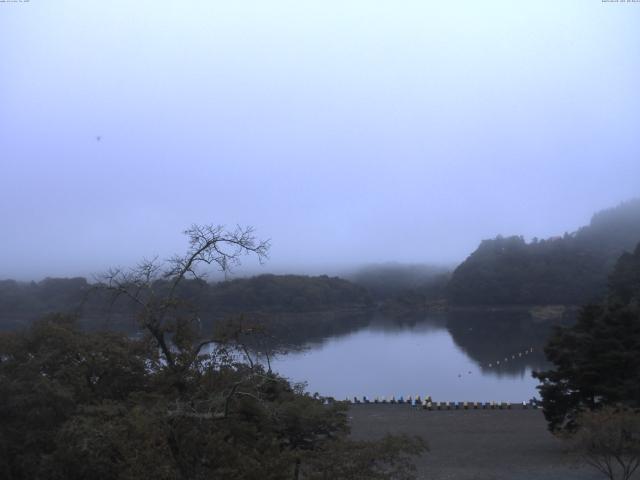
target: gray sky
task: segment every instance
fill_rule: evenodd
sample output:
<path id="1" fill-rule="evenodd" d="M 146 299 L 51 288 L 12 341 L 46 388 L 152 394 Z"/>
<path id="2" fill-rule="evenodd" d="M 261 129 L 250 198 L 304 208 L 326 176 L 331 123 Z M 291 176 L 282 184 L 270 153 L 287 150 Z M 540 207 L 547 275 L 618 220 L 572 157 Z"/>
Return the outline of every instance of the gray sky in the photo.
<path id="1" fill-rule="evenodd" d="M 0 5 L 0 277 L 29 278 L 93 273 L 113 264 L 128 265 L 146 255 L 168 256 L 185 248 L 181 231 L 193 222 L 254 225 L 261 236 L 273 239 L 271 258 L 264 271 L 334 271 L 343 265 L 384 261 L 453 263 L 464 259 L 483 238 L 513 234 L 544 237 L 577 229 L 594 211 L 640 195 L 640 3 L 605 3 L 600 0 L 470 1 L 271 1 L 93 1 L 33 0 Z"/>

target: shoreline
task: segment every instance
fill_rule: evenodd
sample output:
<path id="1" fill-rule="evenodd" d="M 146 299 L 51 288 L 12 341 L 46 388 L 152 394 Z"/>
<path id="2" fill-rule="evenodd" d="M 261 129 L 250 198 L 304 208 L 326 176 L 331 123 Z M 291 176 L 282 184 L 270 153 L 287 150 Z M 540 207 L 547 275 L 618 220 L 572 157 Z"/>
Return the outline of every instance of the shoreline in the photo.
<path id="1" fill-rule="evenodd" d="M 352 438 L 359 440 L 372 440 L 383 436 L 388 433 L 422 436 L 429 445 L 430 451 L 415 459 L 417 479 L 443 480 L 447 479 L 464 480 L 598 480 L 602 477 L 569 451 L 567 445 L 548 432 L 546 422 L 540 409 L 468 410 L 457 410 L 431 411 L 399 405 L 379 404 L 356 404 L 349 407 L 348 414 Z"/>

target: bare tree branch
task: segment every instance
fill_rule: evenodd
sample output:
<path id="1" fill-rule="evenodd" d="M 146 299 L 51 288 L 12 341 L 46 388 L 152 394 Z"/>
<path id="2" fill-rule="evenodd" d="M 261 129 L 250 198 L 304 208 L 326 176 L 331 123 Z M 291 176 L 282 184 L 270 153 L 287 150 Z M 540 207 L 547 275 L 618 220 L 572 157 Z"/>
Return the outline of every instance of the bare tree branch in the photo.
<path id="1" fill-rule="evenodd" d="M 132 302 L 138 308 L 138 320 L 141 327 L 149 332 L 157 343 L 168 366 L 172 368 L 178 368 L 167 334 L 176 329 L 178 317 L 186 312 L 184 306 L 178 297 L 178 287 L 184 279 L 202 280 L 206 273 L 199 270 L 202 265 L 215 265 L 220 270 L 226 273 L 239 264 L 242 256 L 255 255 L 261 263 L 268 258 L 269 240 L 263 241 L 256 239 L 253 228 L 237 226 L 232 230 L 227 230 L 221 225 L 200 225 L 194 224 L 184 232 L 188 239 L 189 246 L 185 255 L 175 255 L 162 263 L 157 256 L 150 259 L 144 259 L 131 269 L 112 268 L 102 275 L 102 287 L 114 293 L 113 303 L 121 296 Z M 202 348 L 214 340 L 207 340 L 197 345 L 187 361 L 192 363 L 196 361 Z M 155 287 L 161 279 L 169 282 L 169 290 L 156 291 Z M 253 365 L 253 361 L 245 348 L 248 361 Z"/>

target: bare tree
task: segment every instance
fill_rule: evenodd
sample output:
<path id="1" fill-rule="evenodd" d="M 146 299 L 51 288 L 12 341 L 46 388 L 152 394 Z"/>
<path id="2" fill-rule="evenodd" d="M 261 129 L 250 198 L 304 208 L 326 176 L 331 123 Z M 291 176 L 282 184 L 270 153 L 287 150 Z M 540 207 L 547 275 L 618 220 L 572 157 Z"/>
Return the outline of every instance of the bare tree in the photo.
<path id="1" fill-rule="evenodd" d="M 599 410 L 584 412 L 578 419 L 579 429 L 570 438 L 589 464 L 611 480 L 619 478 L 623 480 L 629 480 L 640 465 L 640 414 L 623 408 L 606 407 Z"/>
<path id="2" fill-rule="evenodd" d="M 267 258 L 270 245 L 269 240 L 257 240 L 252 227 L 240 227 L 230 230 L 220 225 L 193 225 L 183 233 L 188 237 L 189 247 L 184 255 L 176 255 L 162 262 L 157 257 L 150 259 L 143 259 L 136 267 L 129 269 L 112 268 L 100 277 L 102 286 L 113 293 L 113 302 L 123 296 L 135 305 L 139 325 L 154 339 L 167 366 L 174 370 L 188 368 L 195 360 L 206 345 L 213 342 L 214 338 L 196 340 L 193 335 L 193 323 L 199 321 L 197 314 L 179 297 L 179 287 L 184 280 L 190 279 L 203 280 L 206 276 L 205 266 L 214 267 L 226 274 L 239 265 L 242 257 L 248 255 L 255 255 L 261 263 Z M 183 347 L 178 352 L 171 346 L 181 342 Z"/>

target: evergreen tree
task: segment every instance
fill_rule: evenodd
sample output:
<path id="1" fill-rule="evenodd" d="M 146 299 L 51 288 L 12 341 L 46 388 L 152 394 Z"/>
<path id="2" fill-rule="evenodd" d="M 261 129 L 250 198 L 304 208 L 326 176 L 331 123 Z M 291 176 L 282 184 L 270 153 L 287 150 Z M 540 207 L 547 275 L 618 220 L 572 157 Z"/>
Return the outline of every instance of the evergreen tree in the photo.
<path id="1" fill-rule="evenodd" d="M 624 254 L 619 260 L 610 278 L 609 296 L 603 304 L 584 307 L 575 326 L 558 329 L 547 345 L 545 352 L 549 360 L 556 366 L 553 370 L 533 374 L 543 383 L 539 388 L 543 399 L 544 414 L 552 431 L 575 429 L 577 416 L 584 410 L 595 410 L 607 405 L 621 405 L 632 408 L 640 408 L 640 244 L 633 254 Z"/>

